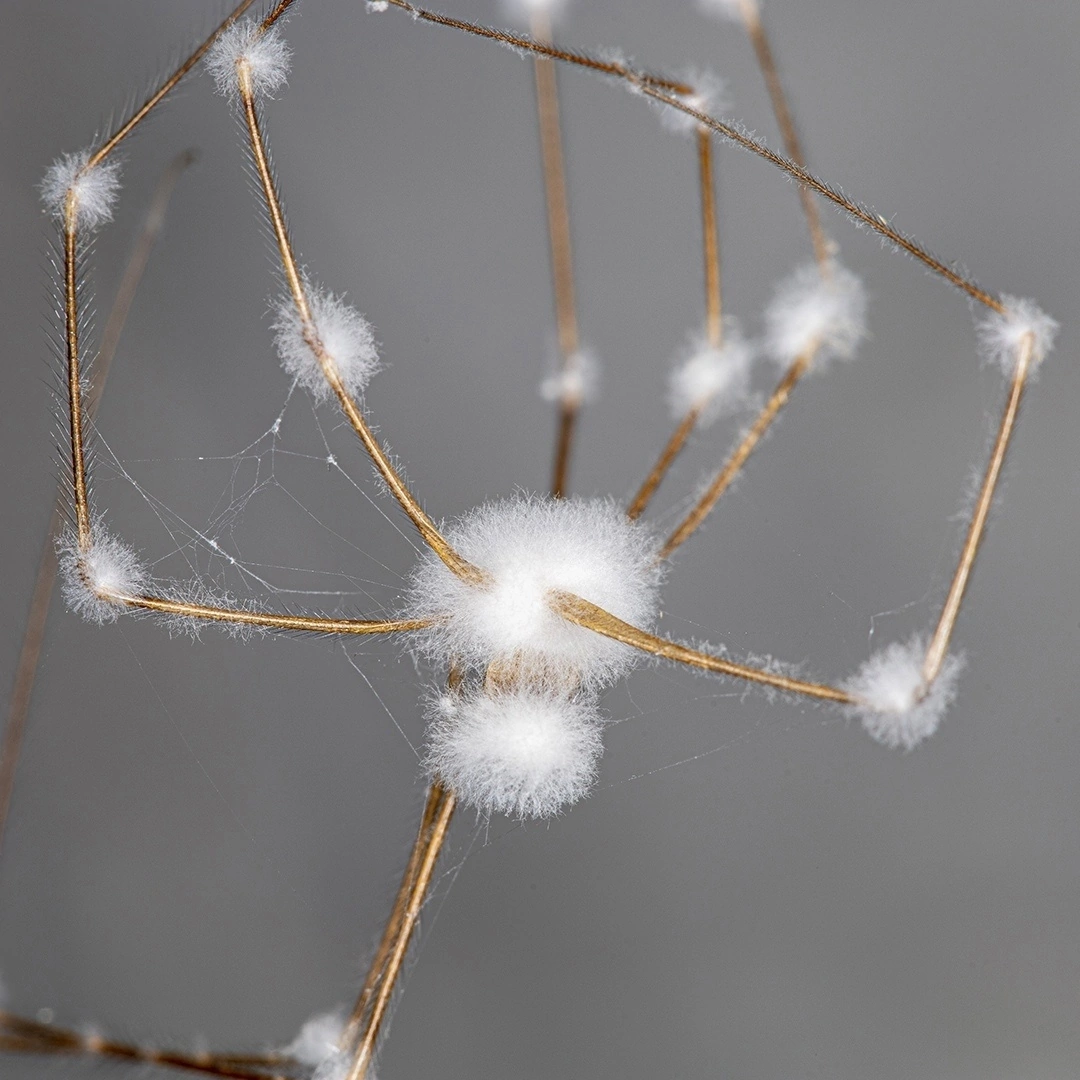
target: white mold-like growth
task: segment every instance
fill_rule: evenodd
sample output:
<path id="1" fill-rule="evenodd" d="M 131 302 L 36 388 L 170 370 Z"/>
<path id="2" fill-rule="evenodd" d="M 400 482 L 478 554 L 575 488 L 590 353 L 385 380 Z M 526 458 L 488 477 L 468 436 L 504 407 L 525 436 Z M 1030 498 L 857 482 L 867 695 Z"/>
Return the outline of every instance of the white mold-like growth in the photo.
<path id="1" fill-rule="evenodd" d="M 368 13 L 381 13 L 386 12 L 389 8 L 389 4 L 388 0 L 367 0 L 366 9 Z"/>
<path id="2" fill-rule="evenodd" d="M 700 410 L 699 424 L 707 424 L 744 404 L 748 396 L 750 371 L 754 355 L 753 347 L 741 334 L 734 320 L 726 320 L 723 346 L 717 349 L 701 338 L 695 339 L 670 375 L 668 400 L 673 417 L 679 421 L 692 409 Z"/>
<path id="3" fill-rule="evenodd" d="M 76 202 L 76 222 L 81 229 L 94 230 L 112 220 L 112 213 L 120 188 L 120 161 L 108 161 L 88 169 L 89 150 L 64 155 L 54 161 L 47 170 L 39 188 L 42 200 L 48 212 L 61 220 L 65 216 L 68 194 L 73 192 Z"/>
<path id="4" fill-rule="evenodd" d="M 724 80 L 710 71 L 695 71 L 685 76 L 685 82 L 696 89 L 693 94 L 682 96 L 681 100 L 692 109 L 713 116 L 718 116 L 731 111 L 731 106 Z M 695 118 L 679 110 L 650 98 L 660 110 L 661 121 L 667 129 L 679 134 L 692 134 L 699 128 L 699 122 Z"/>
<path id="5" fill-rule="evenodd" d="M 127 609 L 121 598 L 136 596 L 145 591 L 149 576 L 137 554 L 121 540 L 95 525 L 88 551 L 80 550 L 77 533 L 70 529 L 60 537 L 57 546 L 63 596 L 70 609 L 89 621 L 99 624 L 112 622 Z"/>
<path id="6" fill-rule="evenodd" d="M 593 702 L 530 688 L 459 698 L 449 695 L 440 699 L 428 729 L 425 764 L 430 773 L 441 778 L 462 802 L 485 813 L 500 813 L 519 818 L 546 818 L 558 813 L 587 795 L 596 780 L 597 764 L 602 752 L 601 718 Z"/>
<path id="7" fill-rule="evenodd" d="M 642 523 L 628 521 L 624 510 L 613 501 L 519 496 L 483 505 L 449 525 L 444 532 L 449 542 L 464 558 L 490 575 L 490 584 L 481 587 L 461 580 L 430 552 L 414 571 L 405 609 L 408 616 L 439 620 L 436 625 L 413 638 L 421 651 L 443 666 L 454 661 L 483 670 L 493 662 L 513 659 L 568 681 L 598 686 L 629 669 L 640 655 L 636 650 L 566 621 L 551 609 L 548 595 L 554 590 L 577 594 L 636 626 L 649 629 L 656 616 L 660 572 L 655 563 L 656 539 Z"/>
<path id="8" fill-rule="evenodd" d="M 828 274 L 823 274 L 817 264 L 806 264 L 780 283 L 766 312 L 766 349 L 777 361 L 786 365 L 816 348 L 814 368 L 819 368 L 831 358 L 851 359 L 858 345 L 866 335 L 866 298 L 861 278 L 834 261 Z"/>
<path id="9" fill-rule="evenodd" d="M 893 643 L 872 656 L 842 687 L 860 700 L 860 704 L 845 707 L 845 712 L 860 721 L 865 730 L 877 741 L 889 747 L 910 750 L 935 732 L 956 695 L 956 685 L 964 663 L 960 656 L 949 656 L 929 690 L 925 688 L 922 669 L 927 643 L 920 634 L 905 643 Z"/>
<path id="10" fill-rule="evenodd" d="M 724 19 L 741 22 L 744 18 L 744 11 L 749 10 L 752 14 L 757 14 L 758 6 L 756 0 L 698 0 L 698 8 L 704 14 Z"/>
<path id="11" fill-rule="evenodd" d="M 362 396 L 368 382 L 379 367 L 379 357 L 371 326 L 367 319 L 342 298 L 316 287 L 308 286 L 308 298 L 315 331 L 325 353 L 331 358 L 346 391 L 354 398 Z M 321 404 L 333 400 L 334 394 L 326 378 L 305 324 L 298 312 L 291 296 L 286 296 L 279 302 L 274 323 L 275 345 L 284 369 Z"/>
<path id="12" fill-rule="evenodd" d="M 1059 326 L 1056 320 L 1045 313 L 1030 299 L 1002 295 L 1001 299 L 1008 309 L 1003 315 L 993 311 L 977 324 L 980 352 L 985 362 L 999 365 L 1007 376 L 1012 376 L 1016 368 L 1020 351 L 1025 339 L 1030 336 L 1032 343 L 1030 369 L 1032 373 L 1052 349 Z"/>
<path id="13" fill-rule="evenodd" d="M 342 1010 L 338 1009 L 315 1015 L 305 1022 L 294 1040 L 282 1049 L 282 1053 L 311 1068 L 316 1068 L 337 1055 L 339 1042 L 344 1029 L 345 1017 Z"/>
<path id="14" fill-rule="evenodd" d="M 206 67 L 214 80 L 218 93 L 234 99 L 239 95 L 238 67 L 245 63 L 250 74 L 252 92 L 257 97 L 271 97 L 286 85 L 291 65 L 291 50 L 277 25 L 263 32 L 256 20 L 241 20 L 222 33 L 207 53 L 205 61 Z"/>
<path id="15" fill-rule="evenodd" d="M 507 17 L 518 22 L 528 22 L 535 16 L 542 16 L 551 19 L 555 19 L 562 15 L 568 0 L 504 0 L 502 5 Z"/>
<path id="16" fill-rule="evenodd" d="M 312 1075 L 311 1080 L 346 1080 L 349 1074 L 352 1063 L 352 1055 L 347 1052 L 336 1050 L 320 1062 Z M 366 1080 L 376 1080 L 375 1074 L 369 1069 L 366 1074 Z"/>
<path id="17" fill-rule="evenodd" d="M 579 350 L 569 356 L 559 368 L 545 378 L 540 385 L 540 394 L 545 400 L 577 406 L 594 400 L 599 385 L 600 371 L 599 361 L 591 351 Z"/>

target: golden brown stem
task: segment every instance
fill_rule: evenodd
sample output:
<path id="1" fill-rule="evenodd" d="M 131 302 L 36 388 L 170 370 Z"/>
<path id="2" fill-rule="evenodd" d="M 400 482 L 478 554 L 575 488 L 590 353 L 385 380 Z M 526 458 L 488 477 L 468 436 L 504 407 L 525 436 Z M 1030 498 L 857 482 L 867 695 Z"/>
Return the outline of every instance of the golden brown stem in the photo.
<path id="1" fill-rule="evenodd" d="M 295 258 L 275 184 L 272 175 L 261 130 L 248 66 L 242 62 L 238 67 L 238 81 L 243 113 L 249 135 L 250 146 L 264 196 L 287 284 L 304 328 L 304 335 L 342 409 L 383 479 L 426 543 L 453 573 L 470 584 L 483 585 L 487 579 L 485 574 L 462 558 L 449 544 L 409 490 L 371 430 L 361 410 L 345 389 L 333 357 L 329 355 L 318 336 L 303 280 Z"/>
<path id="2" fill-rule="evenodd" d="M 966 589 L 983 539 L 996 488 L 1014 430 L 1033 356 L 1034 342 L 1031 334 L 1024 337 L 1017 350 L 1017 361 L 1009 393 L 993 448 L 959 560 L 939 621 L 929 644 L 923 666 L 924 687 L 928 688 L 938 675 L 945 660 Z"/>
<path id="3" fill-rule="evenodd" d="M 280 0 L 263 20 L 260 25 L 260 30 L 264 32 L 272 27 L 286 12 L 297 0 Z"/>
<path id="4" fill-rule="evenodd" d="M 658 554 L 658 561 L 666 559 L 699 528 L 738 474 L 766 432 L 787 402 L 794 387 L 810 367 L 815 349 L 796 359 L 786 372 L 749 430 L 695 505 L 666 541 Z"/>
<path id="5" fill-rule="evenodd" d="M 627 517 L 631 520 L 635 520 L 641 516 L 672 465 L 681 452 L 697 424 L 700 414 L 700 409 L 692 408 L 687 413 L 673 433 L 627 510 Z"/>
<path id="6" fill-rule="evenodd" d="M 772 150 L 745 132 L 710 116 L 689 104 L 678 95 L 693 94 L 693 88 L 666 77 L 638 71 L 617 61 L 608 61 L 564 50 L 503 31 L 498 31 L 422 9 L 405 0 L 388 0 L 393 6 L 411 13 L 415 18 L 506 44 L 520 50 L 544 56 L 624 80 L 644 95 L 678 110 L 730 141 L 776 166 L 797 181 L 833 203 L 856 221 L 864 225 L 907 253 L 975 300 L 999 314 L 1007 312 L 1004 303 L 971 280 L 938 259 L 911 238 L 898 231 L 883 217 L 849 199 L 790 159 Z"/>
<path id="7" fill-rule="evenodd" d="M 69 432 L 71 453 L 73 494 L 80 550 L 87 551 L 91 543 L 90 520 L 83 432 L 83 412 L 79 344 L 77 281 L 78 233 L 77 229 L 78 199 L 73 189 L 65 200 L 64 247 L 65 334 L 69 408 Z"/>
<path id="8" fill-rule="evenodd" d="M 772 687 L 788 693 L 799 694 L 843 704 L 852 704 L 856 700 L 845 691 L 825 685 L 805 681 L 729 661 L 650 634 L 623 621 L 603 609 L 580 597 L 567 593 L 552 593 L 549 599 L 553 610 L 569 621 L 649 654 L 697 668 Z"/>
<path id="9" fill-rule="evenodd" d="M 393 933 L 387 927 L 390 943 L 381 959 L 374 990 L 368 994 L 370 1005 L 365 1022 L 355 1027 L 351 1066 L 345 1080 L 364 1080 L 372 1061 L 379 1034 L 384 1020 L 442 848 L 447 837 L 456 802 L 455 795 L 435 779 L 430 790 L 423 824 L 403 882 L 404 903 L 396 903 L 391 918 Z"/>
<path id="10" fill-rule="evenodd" d="M 722 343 L 722 303 L 720 255 L 712 155 L 712 135 L 708 129 L 699 127 L 696 134 L 697 140 L 705 278 L 706 304 L 706 324 L 708 341 L 713 348 L 719 348 Z"/>
<path id="11" fill-rule="evenodd" d="M 742 0 L 740 5 L 743 20 L 766 84 L 774 113 L 788 157 L 796 164 L 805 168 L 806 162 L 797 129 L 757 4 L 751 0 Z M 809 189 L 800 185 L 799 194 L 817 261 L 823 274 L 829 274 L 831 265 L 830 246 L 822 226 L 817 205 Z"/>

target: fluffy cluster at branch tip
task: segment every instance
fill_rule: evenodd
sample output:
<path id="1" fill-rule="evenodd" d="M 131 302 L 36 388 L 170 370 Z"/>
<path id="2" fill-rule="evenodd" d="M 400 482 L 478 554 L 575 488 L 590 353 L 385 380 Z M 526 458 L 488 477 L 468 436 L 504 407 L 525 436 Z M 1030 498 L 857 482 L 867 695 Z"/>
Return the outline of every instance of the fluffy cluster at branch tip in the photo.
<path id="1" fill-rule="evenodd" d="M 439 776 L 464 803 L 486 814 L 501 813 L 518 818 L 545 818 L 553 816 L 586 796 L 595 782 L 602 749 L 601 717 L 592 699 L 562 694 L 550 688 L 524 687 L 466 695 L 446 694 L 438 700 L 429 718 L 425 764 L 432 776 Z"/>
<path id="2" fill-rule="evenodd" d="M 367 0 L 366 9 L 368 13 L 381 13 L 386 12 L 389 8 L 389 4 L 388 0 Z"/>
<path id="3" fill-rule="evenodd" d="M 77 533 L 73 530 L 64 531 L 57 543 L 57 549 L 63 596 L 69 608 L 89 621 L 99 624 L 113 622 L 127 607 L 118 597 L 138 595 L 145 590 L 149 576 L 136 552 L 118 538 L 110 534 L 98 525 L 94 526 L 89 550 L 80 550 Z"/>
<path id="4" fill-rule="evenodd" d="M 345 1017 L 343 1010 L 339 1008 L 312 1016 L 303 1025 L 293 1041 L 281 1049 L 281 1053 L 304 1065 L 314 1068 L 337 1056 L 340 1039 L 344 1029 Z"/>
<path id="5" fill-rule="evenodd" d="M 270 97 L 285 87 L 290 70 L 292 53 L 277 24 L 263 31 L 257 21 L 248 19 L 236 22 L 219 36 L 206 54 L 205 65 L 214 80 L 218 94 L 235 99 L 239 96 L 238 68 L 245 63 L 250 76 L 252 92 L 257 97 Z"/>
<path id="6" fill-rule="evenodd" d="M 585 350 L 578 350 L 572 354 L 541 382 L 540 393 L 545 400 L 575 406 L 594 401 L 598 389 L 600 376 L 600 363 L 592 352 Z"/>
<path id="7" fill-rule="evenodd" d="M 681 100 L 692 109 L 711 116 L 717 116 L 732 111 L 725 81 L 713 72 L 698 70 L 687 74 L 684 81 L 688 85 L 694 87 L 694 93 L 681 96 Z M 695 118 L 673 107 L 652 98 L 648 99 L 659 108 L 661 121 L 667 129 L 680 134 L 694 134 L 700 125 Z"/>
<path id="8" fill-rule="evenodd" d="M 1030 337 L 1032 343 L 1029 370 L 1033 372 L 1052 349 L 1059 325 L 1053 318 L 1044 312 L 1030 299 L 1002 296 L 1002 301 L 1008 310 L 1004 313 L 991 312 L 978 323 L 977 328 L 980 352 L 986 363 L 999 365 L 1008 377 L 1015 371 L 1025 339 Z"/>
<path id="9" fill-rule="evenodd" d="M 69 194 L 75 194 L 76 222 L 81 229 L 94 230 L 112 220 L 113 209 L 120 189 L 120 161 L 108 161 L 87 169 L 90 151 L 85 150 L 60 156 L 47 170 L 39 188 L 46 211 L 58 219 L 64 219 Z"/>
<path id="10" fill-rule="evenodd" d="M 551 593 L 561 591 L 576 594 L 636 626 L 649 630 L 656 617 L 661 573 L 655 563 L 657 541 L 646 525 L 628 520 L 621 506 L 603 499 L 564 499 L 521 495 L 483 505 L 444 527 L 447 540 L 464 558 L 490 576 L 490 582 L 482 587 L 461 580 L 431 553 L 425 554 L 410 578 L 403 616 L 437 621 L 412 639 L 419 651 L 444 669 L 454 662 L 480 671 L 513 658 L 515 663 L 552 673 L 558 680 L 579 682 L 586 690 L 596 689 L 631 669 L 640 654 L 636 650 L 563 619 L 551 606 Z"/>
<path id="11" fill-rule="evenodd" d="M 313 331 L 326 354 L 331 360 L 346 391 L 354 398 L 361 397 L 372 375 L 379 369 L 379 356 L 372 328 L 367 319 L 341 297 L 314 286 L 306 287 L 313 325 L 304 322 L 291 296 L 285 296 L 278 302 L 274 323 L 275 343 L 283 368 L 320 403 L 333 400 L 334 394 L 326 378 L 311 337 Z"/>
<path id="12" fill-rule="evenodd" d="M 758 11 L 757 0 L 698 0 L 698 8 L 704 14 L 734 21 L 743 21 L 745 9 L 756 15 Z"/>
<path id="13" fill-rule="evenodd" d="M 845 707 L 845 713 L 859 721 L 870 736 L 888 747 L 909 750 L 936 732 L 947 710 L 955 699 L 958 678 L 963 666 L 963 657 L 949 655 L 934 682 L 927 688 L 922 674 L 927 642 L 922 635 L 916 635 L 907 642 L 891 644 L 871 657 L 842 687 L 861 703 Z"/>
<path id="14" fill-rule="evenodd" d="M 682 358 L 670 374 L 668 399 L 673 419 L 680 420 L 692 409 L 700 410 L 699 424 L 707 424 L 744 404 L 748 396 L 750 371 L 754 355 L 754 348 L 742 335 L 738 325 L 733 319 L 726 319 L 723 343 L 720 348 L 713 347 L 704 337 L 695 338 L 684 352 Z"/>
<path id="15" fill-rule="evenodd" d="M 834 358 L 851 359 L 866 334 L 866 295 L 861 279 L 838 263 L 832 261 L 827 274 L 815 263 L 801 267 L 779 284 L 766 313 L 766 349 L 777 361 L 786 365 L 815 349 L 815 369 Z"/>

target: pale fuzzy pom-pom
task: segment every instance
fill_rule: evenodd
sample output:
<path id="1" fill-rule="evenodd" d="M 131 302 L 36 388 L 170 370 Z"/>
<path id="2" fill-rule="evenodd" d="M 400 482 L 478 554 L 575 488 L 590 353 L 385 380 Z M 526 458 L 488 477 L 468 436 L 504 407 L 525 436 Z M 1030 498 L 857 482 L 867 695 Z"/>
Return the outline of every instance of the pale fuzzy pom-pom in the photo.
<path id="1" fill-rule="evenodd" d="M 742 21 L 744 16 L 744 9 L 748 8 L 753 13 L 757 12 L 757 0 L 698 0 L 698 8 L 703 14 L 735 21 Z"/>
<path id="2" fill-rule="evenodd" d="M 877 741 L 889 747 L 910 750 L 936 731 L 948 708 L 955 699 L 958 678 L 963 666 L 962 657 L 948 656 L 937 677 L 925 694 L 922 669 L 926 650 L 926 640 L 919 634 L 905 643 L 893 643 L 872 656 L 842 687 L 861 702 L 844 708 L 847 713 L 861 722 L 865 730 Z"/>
<path id="3" fill-rule="evenodd" d="M 39 188 L 46 210 L 57 218 L 64 218 L 68 193 L 74 191 L 77 202 L 76 220 L 78 227 L 93 230 L 112 220 L 112 212 L 120 187 L 120 162 L 108 161 L 86 170 L 91 153 L 85 150 L 64 155 L 56 160 L 47 170 Z"/>
<path id="4" fill-rule="evenodd" d="M 442 664 L 452 660 L 483 669 L 494 661 L 516 656 L 556 677 L 579 678 L 587 685 L 601 685 L 632 666 L 640 654 L 629 647 L 567 621 L 551 610 L 548 593 L 559 590 L 577 594 L 632 624 L 648 630 L 656 617 L 660 572 L 655 563 L 656 540 L 643 524 L 627 520 L 624 509 L 612 501 L 520 496 L 483 505 L 449 525 L 444 533 L 454 549 L 493 578 L 489 586 L 476 586 L 463 581 L 428 552 L 412 575 L 405 609 L 407 616 L 438 620 L 436 625 L 414 637 L 421 651 Z"/>
<path id="5" fill-rule="evenodd" d="M 232 98 L 239 94 L 238 67 L 242 62 L 247 64 L 250 74 L 253 94 L 257 97 L 272 96 L 286 85 L 291 65 L 291 50 L 277 25 L 262 33 L 256 20 L 243 20 L 234 24 L 218 37 L 206 55 L 205 64 L 215 83 L 218 93 Z"/>
<path id="6" fill-rule="evenodd" d="M 503 0 L 503 8 L 507 17 L 518 22 L 527 22 L 535 16 L 545 16 L 550 19 L 556 19 L 562 14 L 567 4 L 567 0 Z"/>
<path id="7" fill-rule="evenodd" d="M 694 94 L 683 95 L 679 98 L 688 106 L 697 111 L 714 117 L 730 111 L 731 107 L 724 80 L 710 71 L 695 71 L 685 77 L 684 81 L 695 88 Z M 667 129 L 680 134 L 693 134 L 701 124 L 697 119 L 669 105 L 650 99 L 660 110 L 661 121 Z"/>
<path id="8" fill-rule="evenodd" d="M 368 13 L 382 13 L 387 11 L 389 7 L 389 0 L 367 0 L 366 9 Z"/>
<path id="9" fill-rule="evenodd" d="M 315 1068 L 338 1053 L 339 1041 L 344 1030 L 345 1016 L 341 1009 L 337 1009 L 313 1016 L 304 1023 L 295 1039 L 282 1050 L 284 1054 L 305 1065 Z"/>
<path id="10" fill-rule="evenodd" d="M 427 732 L 428 749 L 425 764 L 431 774 L 440 777 L 464 803 L 486 813 L 496 812 L 519 818 L 546 818 L 558 813 L 587 795 L 596 780 L 597 763 L 602 752 L 601 721 L 594 703 L 526 688 L 463 699 L 447 696 L 440 700 Z"/>
<path id="11" fill-rule="evenodd" d="M 308 287 L 308 299 L 315 330 L 326 352 L 333 360 L 346 391 L 354 398 L 362 396 L 368 382 L 379 366 L 378 353 L 371 326 L 367 319 L 343 299 L 316 287 Z M 315 353 L 305 337 L 305 326 L 290 295 L 279 302 L 274 325 L 275 345 L 284 369 L 320 403 L 332 400 L 334 396 Z"/>
<path id="12" fill-rule="evenodd" d="M 594 400 L 598 388 L 600 373 L 600 365 L 594 354 L 585 350 L 579 350 L 569 356 L 557 370 L 543 380 L 540 386 L 540 394 L 546 400 L 576 406 Z"/>
<path id="13" fill-rule="evenodd" d="M 753 348 L 742 336 L 736 323 L 729 319 L 725 324 L 724 342 L 719 350 L 700 337 L 694 341 L 670 376 L 668 400 L 674 419 L 680 420 L 692 409 L 700 409 L 699 424 L 707 424 L 745 403 L 748 393 L 750 371 L 754 355 Z"/>
<path id="14" fill-rule="evenodd" d="M 95 524 L 89 549 L 84 552 L 80 550 L 77 533 L 70 529 L 60 537 L 57 546 L 63 596 L 70 609 L 89 621 L 100 624 L 113 622 L 127 607 L 119 598 L 136 596 L 145 591 L 148 580 L 147 572 L 134 550 L 119 539 Z"/>
<path id="15" fill-rule="evenodd" d="M 977 324 L 980 351 L 985 361 L 999 365 L 1008 377 L 1016 370 L 1020 349 L 1026 337 L 1032 338 L 1032 350 L 1029 370 L 1034 371 L 1053 347 L 1059 323 L 1041 310 L 1031 299 L 1002 296 L 1001 300 L 1008 307 L 1004 315 L 993 311 Z"/>

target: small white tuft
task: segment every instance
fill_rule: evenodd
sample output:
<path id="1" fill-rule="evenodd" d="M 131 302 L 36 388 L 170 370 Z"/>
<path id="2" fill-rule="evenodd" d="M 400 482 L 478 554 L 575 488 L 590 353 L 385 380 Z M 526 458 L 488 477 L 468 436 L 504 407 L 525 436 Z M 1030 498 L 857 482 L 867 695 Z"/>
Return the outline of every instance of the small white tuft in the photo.
<path id="1" fill-rule="evenodd" d="M 311 1080 L 347 1080 L 352 1064 L 352 1055 L 346 1051 L 336 1050 L 320 1062 L 312 1075 Z M 369 1069 L 366 1074 L 367 1080 L 376 1080 L 374 1073 Z"/>
<path id="2" fill-rule="evenodd" d="M 922 670 L 927 641 L 919 634 L 905 643 L 893 643 L 872 656 L 842 687 L 860 700 L 860 704 L 845 706 L 845 712 L 860 721 L 867 732 L 877 741 L 889 747 L 910 750 L 923 740 L 935 733 L 948 708 L 955 699 L 957 679 L 963 666 L 962 657 L 949 656 L 935 681 L 925 690 Z"/>
<path id="3" fill-rule="evenodd" d="M 704 14 L 719 18 L 742 22 L 746 10 L 756 14 L 757 10 L 757 0 L 698 0 L 698 8 Z"/>
<path id="4" fill-rule="evenodd" d="M 112 220 L 113 208 L 120 189 L 120 161 L 109 161 L 86 169 L 91 154 L 85 150 L 64 155 L 54 161 L 47 170 L 39 188 L 42 200 L 48 212 L 59 219 L 64 218 L 68 193 L 74 193 L 77 205 L 76 222 L 80 228 L 93 230 Z"/>
<path id="5" fill-rule="evenodd" d="M 593 353 L 583 350 L 579 350 L 569 356 L 559 368 L 544 379 L 540 386 L 540 394 L 545 400 L 567 404 L 575 407 L 594 400 L 598 387 L 600 374 L 600 364 Z"/>
<path id="6" fill-rule="evenodd" d="M 866 334 L 866 298 L 861 279 L 838 263 L 832 262 L 829 275 L 823 275 L 817 264 L 804 265 L 779 284 L 765 315 L 767 351 L 785 366 L 816 347 L 814 367 L 819 368 L 831 358 L 851 359 Z"/>
<path id="7" fill-rule="evenodd" d="M 368 13 L 382 13 L 387 11 L 389 7 L 389 0 L 367 0 L 366 9 Z"/>
<path id="8" fill-rule="evenodd" d="M 525 688 L 462 699 L 446 696 L 439 701 L 427 732 L 428 751 L 424 763 L 431 774 L 439 776 L 464 803 L 488 814 L 496 812 L 519 818 L 546 818 L 558 813 L 587 795 L 596 780 L 597 763 L 602 752 L 601 720 L 593 702 Z"/>
<path id="9" fill-rule="evenodd" d="M 548 593 L 561 590 L 581 596 L 630 623 L 648 630 L 656 616 L 660 572 L 655 564 L 656 540 L 643 524 L 627 520 L 624 509 L 612 501 L 519 496 L 482 505 L 446 527 L 446 539 L 463 557 L 492 576 L 492 583 L 485 587 L 468 584 L 450 572 L 434 554 L 425 554 L 412 576 L 405 608 L 407 616 L 439 620 L 435 626 L 413 637 L 421 651 L 440 663 L 455 661 L 483 670 L 494 662 L 515 657 L 556 677 L 597 686 L 631 668 L 640 655 L 636 650 L 567 621 L 550 609 Z"/>
<path id="10" fill-rule="evenodd" d="M 345 1024 L 345 1016 L 342 1010 L 337 1009 L 313 1016 L 305 1022 L 294 1040 L 282 1049 L 282 1053 L 309 1067 L 316 1068 L 337 1054 L 339 1043 Z"/>
<path id="11" fill-rule="evenodd" d="M 291 51 L 277 24 L 263 32 L 256 20 L 243 20 L 235 23 L 218 37 L 206 55 L 205 65 L 214 80 L 218 93 L 231 98 L 237 97 L 239 92 L 238 68 L 241 63 L 248 65 L 254 96 L 259 97 L 271 97 L 286 85 L 291 65 Z"/>
<path id="12" fill-rule="evenodd" d="M 1000 297 L 1008 309 L 1003 315 L 993 311 L 977 324 L 980 351 L 985 362 L 999 365 L 1008 377 L 1015 372 L 1022 343 L 1029 335 L 1032 341 L 1032 352 L 1029 370 L 1033 372 L 1052 349 L 1059 323 L 1041 310 L 1032 300 L 1007 296 Z"/>
<path id="13" fill-rule="evenodd" d="M 688 106 L 699 112 L 715 116 L 731 111 L 731 105 L 724 80 L 710 71 L 696 71 L 687 75 L 684 81 L 689 85 L 695 87 L 695 93 L 681 96 L 681 100 Z M 702 125 L 693 117 L 669 105 L 649 98 L 659 108 L 661 121 L 667 129 L 680 134 L 692 134 Z"/>
<path id="14" fill-rule="evenodd" d="M 346 391 L 354 398 L 359 398 L 379 366 L 378 353 L 371 326 L 365 317 L 340 297 L 310 285 L 307 291 L 315 332 L 326 353 L 333 361 Z M 291 297 L 287 296 L 279 302 L 274 325 L 275 343 L 283 368 L 320 403 L 332 400 L 334 396 L 315 351 L 305 335 L 306 328 Z"/>
<path id="15" fill-rule="evenodd" d="M 679 421 L 692 409 L 700 410 L 699 424 L 707 425 L 725 413 L 729 413 L 745 403 L 748 394 L 750 370 L 754 354 L 752 345 L 744 339 L 735 320 L 725 320 L 724 344 L 718 350 L 702 338 L 695 339 L 684 353 L 684 357 L 670 375 L 668 399 L 673 417 Z"/>
<path id="16" fill-rule="evenodd" d="M 559 18 L 566 6 L 567 0 L 503 0 L 503 7 L 507 17 L 516 21 L 528 21 L 537 16 L 546 16 L 551 19 Z"/>
<path id="17" fill-rule="evenodd" d="M 100 624 L 113 622 L 127 607 L 119 598 L 138 595 L 145 590 L 149 578 L 146 570 L 134 550 L 95 523 L 90 548 L 85 552 L 80 549 L 77 533 L 69 529 L 58 540 L 57 546 L 63 596 L 70 609 L 89 621 Z"/>

